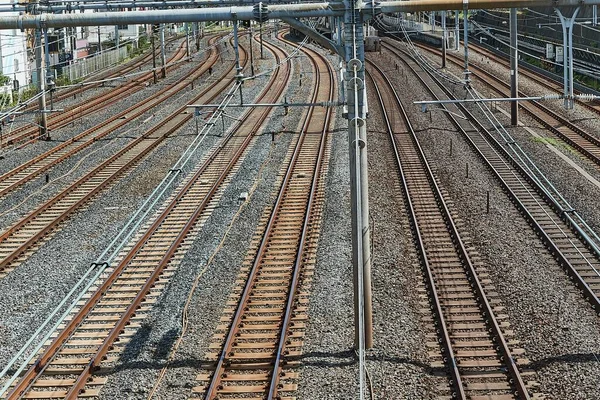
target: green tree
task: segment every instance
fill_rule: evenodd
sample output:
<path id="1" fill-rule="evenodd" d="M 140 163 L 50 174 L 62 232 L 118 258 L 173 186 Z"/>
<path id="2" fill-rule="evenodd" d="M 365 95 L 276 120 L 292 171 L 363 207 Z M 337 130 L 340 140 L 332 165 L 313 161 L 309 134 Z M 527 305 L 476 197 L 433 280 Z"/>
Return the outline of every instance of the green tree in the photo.
<path id="1" fill-rule="evenodd" d="M 9 77 L 4 75 L 1 72 L 0 75 L 0 86 L 2 86 L 6 85 L 10 83 L 10 79 Z"/>

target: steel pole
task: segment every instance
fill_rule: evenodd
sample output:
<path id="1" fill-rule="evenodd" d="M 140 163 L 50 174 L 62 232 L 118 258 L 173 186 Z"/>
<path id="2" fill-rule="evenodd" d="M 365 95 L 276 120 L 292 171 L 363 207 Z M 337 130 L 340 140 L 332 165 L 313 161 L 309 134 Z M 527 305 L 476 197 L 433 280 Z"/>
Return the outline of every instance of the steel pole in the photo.
<path id="1" fill-rule="evenodd" d="M 234 19 L 233 23 L 234 43 L 235 62 L 237 74 L 238 76 L 241 75 L 241 71 L 239 55 L 239 44 L 238 25 L 238 21 Z"/>
<path id="2" fill-rule="evenodd" d="M 511 98 L 518 98 L 518 57 L 517 22 L 517 8 L 511 8 L 510 12 L 510 72 Z M 516 100 L 511 102 L 511 126 L 518 126 L 518 103 Z"/>
<path id="3" fill-rule="evenodd" d="M 48 79 L 50 79 L 52 75 L 50 67 L 50 63 L 49 42 L 48 32 L 47 28 L 45 29 L 44 30 L 44 55 L 45 73 L 46 87 L 48 87 Z"/>
<path id="4" fill-rule="evenodd" d="M 49 139 L 47 125 L 46 103 L 45 90 L 45 75 L 43 65 L 42 67 L 43 53 L 41 39 L 41 29 L 35 29 L 35 58 L 38 83 L 38 91 L 43 94 L 39 98 L 39 110 L 40 114 L 39 123 L 39 137 L 45 139 Z"/>
<path id="5" fill-rule="evenodd" d="M 592 20 L 592 24 L 593 26 L 597 26 L 598 15 L 597 6 L 598 5 L 593 5 L 592 7 L 593 15 Z"/>
<path id="6" fill-rule="evenodd" d="M 470 81 L 470 75 L 468 59 L 469 54 L 468 47 L 468 10 L 466 6 L 463 9 L 463 27 L 464 33 L 463 31 L 464 59 L 464 66 L 465 84 L 469 85 Z"/>
<path id="7" fill-rule="evenodd" d="M 559 16 L 561 23 L 563 35 L 563 84 L 564 106 L 566 108 L 568 108 L 568 67 L 567 52 L 568 42 L 567 27 L 565 19 L 560 11 L 561 10 L 556 9 L 556 11 Z"/>
<path id="8" fill-rule="evenodd" d="M 260 35 L 259 33 L 260 43 L 260 58 L 263 59 L 264 59 L 263 45 L 263 26 L 262 21 L 259 25 Z"/>
<path id="9" fill-rule="evenodd" d="M 151 37 L 152 56 L 153 74 L 153 81 L 155 85 L 157 82 L 156 63 L 155 38 L 154 33 L 152 30 Z"/>
<path id="10" fill-rule="evenodd" d="M 250 57 L 250 62 L 251 72 L 251 76 L 253 76 L 255 75 L 254 70 L 254 66 L 253 47 L 253 31 L 252 26 L 250 26 L 249 31 L 249 37 Z"/>
<path id="11" fill-rule="evenodd" d="M 186 41 L 186 56 L 189 62 L 190 60 L 191 62 L 190 55 L 190 47 L 189 28 L 189 23 L 187 22 L 185 23 Z"/>
<path id="12" fill-rule="evenodd" d="M 165 25 L 166 24 L 162 23 L 159 30 L 160 34 L 160 38 L 161 58 L 161 72 L 162 78 L 166 78 L 166 60 L 165 39 Z"/>
<path id="13" fill-rule="evenodd" d="M 442 39 L 442 68 L 446 68 L 446 50 L 447 46 L 446 39 L 447 41 L 446 24 L 446 11 L 442 11 L 441 14 Z"/>
<path id="14" fill-rule="evenodd" d="M 454 11 L 455 16 L 455 20 L 454 39 L 455 39 L 454 48 L 457 52 L 459 49 L 459 30 L 460 26 L 459 15 L 458 9 Z"/>
<path id="15" fill-rule="evenodd" d="M 366 103 L 364 60 L 364 37 L 362 17 L 356 8 L 354 1 L 347 0 L 344 18 L 344 40 L 346 68 L 345 74 L 348 106 L 350 166 L 351 178 L 352 247 L 355 324 L 355 348 L 361 351 L 363 343 L 365 348 L 370 348 L 373 344 L 372 317 L 371 270 L 369 209 L 368 192 L 368 176 L 366 122 Z"/>
<path id="16" fill-rule="evenodd" d="M 99 26 L 97 26 L 98 32 L 97 31 L 98 41 L 98 53 L 101 54 L 102 52 L 101 35 L 101 27 Z"/>
<path id="17" fill-rule="evenodd" d="M 119 48 L 120 42 L 120 38 L 118 25 L 115 25 L 115 47 L 117 51 Z"/>
<path id="18" fill-rule="evenodd" d="M 568 56 L 569 64 L 569 89 L 568 108 L 573 110 L 574 104 L 574 85 L 573 51 L 573 28 L 576 17 L 581 7 L 577 7 L 574 12 L 569 22 L 569 29 L 568 33 L 569 43 L 568 50 L 569 58 Z"/>

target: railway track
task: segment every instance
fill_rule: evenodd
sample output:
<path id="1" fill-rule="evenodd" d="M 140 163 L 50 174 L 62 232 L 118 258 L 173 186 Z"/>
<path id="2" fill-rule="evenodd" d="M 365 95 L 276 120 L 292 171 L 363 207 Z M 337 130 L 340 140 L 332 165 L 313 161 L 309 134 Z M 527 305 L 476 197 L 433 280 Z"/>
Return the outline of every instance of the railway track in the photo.
<path id="1" fill-rule="evenodd" d="M 122 76 L 130 72 L 137 70 L 150 61 L 152 57 L 152 52 L 147 52 L 126 63 L 113 68 L 107 72 L 94 74 L 89 78 L 96 80 L 110 79 Z M 70 97 L 74 97 L 90 89 L 99 87 L 102 83 L 95 83 L 71 88 L 64 90 L 58 90 L 54 95 L 53 100 L 56 102 L 63 100 Z M 30 111 L 37 109 L 37 104 L 32 104 L 23 110 Z M 174 42 L 178 38 L 169 38 L 166 42 L 167 44 Z"/>
<path id="2" fill-rule="evenodd" d="M 551 109 L 538 101 L 529 101 L 527 102 L 519 102 L 519 107 L 524 110 L 533 118 L 558 138 L 576 149 L 583 155 L 598 165 L 600 165 L 600 139 L 596 136 L 586 131 Z M 510 97 L 510 85 L 484 69 L 471 63 L 469 68 L 475 77 L 479 79 L 484 83 L 502 96 Z M 447 59 L 461 67 L 463 62 L 461 58 L 451 53 L 447 53 Z M 600 114 L 600 109 L 583 102 Z M 429 51 L 433 50 L 426 46 L 418 45 L 416 46 Z M 528 94 L 519 91 L 519 95 L 524 97 Z"/>
<path id="3" fill-rule="evenodd" d="M 60 224 L 66 221 L 73 213 L 86 205 L 94 198 L 130 170 L 169 136 L 193 117 L 186 106 L 182 106 L 162 121 L 123 148 L 118 152 L 66 188 L 61 192 L 31 212 L 24 218 L 0 234 L 0 280 L 24 261 L 59 229 Z M 233 77 L 226 78 L 235 67 L 232 61 L 223 75 L 224 79 L 204 90 L 195 99 L 212 100 L 222 93 L 232 81 Z M 78 151 L 86 147 L 88 143 L 66 142 L 59 151 L 50 154 L 41 165 L 60 161 L 60 154 L 63 150 Z M 178 83 L 176 90 L 181 90 L 206 72 L 211 65 L 205 63 Z M 120 120 L 116 119 L 112 122 L 118 124 Z M 246 62 L 244 52 L 242 63 Z M 66 157 L 68 152 L 61 156 Z M 158 101 L 159 96 L 153 101 Z"/>
<path id="4" fill-rule="evenodd" d="M 97 396 L 105 379 L 94 375 L 116 359 L 126 343 L 139 327 L 139 321 L 147 316 L 147 312 L 164 286 L 175 265 L 189 247 L 190 238 L 212 211 L 224 186 L 231 178 L 252 141 L 255 133 L 269 116 L 270 109 L 262 108 L 246 112 L 230 134 L 210 153 L 165 205 L 151 224 L 122 255 L 122 259 L 112 267 L 106 269 L 105 274 L 78 309 L 64 323 L 61 329 L 6 397 L 12 399 L 23 397 L 33 399 L 61 398 L 70 399 Z M 274 102 L 280 99 L 287 84 L 291 69 L 288 62 L 276 69 L 258 100 L 265 102 Z M 284 51 L 265 43 L 275 54 L 278 63 L 285 57 Z M 210 89 L 219 92 L 224 89 L 214 87 Z"/>
<path id="5" fill-rule="evenodd" d="M 107 119 L 98 125 L 86 130 L 42 154 L 1 175 L 0 176 L 0 199 L 37 177 L 46 172 L 61 162 L 75 155 L 116 130 L 130 123 L 151 109 L 162 103 L 190 84 L 190 76 L 186 76 L 146 98 L 142 101 Z M 210 52 L 205 62 L 191 76 L 196 77 L 203 74 L 211 67 L 218 61 L 218 51 L 212 46 Z M 210 46 L 217 41 L 217 37 L 208 42 Z"/>
<path id="6" fill-rule="evenodd" d="M 597 245 L 597 236 L 578 213 L 557 193 L 552 194 L 552 187 L 543 176 L 535 175 L 534 167 L 524 166 L 516 160 L 510 151 L 517 145 L 513 142 L 500 143 L 475 116 L 463 104 L 450 104 L 445 108 L 450 112 L 446 113 L 458 131 L 481 158 L 500 183 L 512 201 L 548 249 L 553 257 L 569 276 L 573 283 L 582 293 L 585 299 L 590 302 L 596 313 L 600 313 L 600 258 Z M 403 62 L 422 83 L 434 99 L 456 98 L 436 78 L 420 69 L 416 61 L 405 51 L 389 46 L 384 46 L 386 50 L 390 51 Z M 466 116 L 469 121 L 455 117 L 451 114 Z"/>
<path id="7" fill-rule="evenodd" d="M 67 107 L 63 112 L 56 114 L 50 114 L 48 118 L 48 130 L 51 132 L 67 125 L 91 113 L 99 111 L 115 103 L 120 99 L 136 92 L 144 88 L 146 82 L 152 78 L 152 72 L 148 72 L 131 80 L 126 83 L 75 106 Z M 23 126 L 5 134 L 1 147 L 17 146 L 21 147 L 34 141 L 39 139 L 39 130 L 38 126 Z M 185 43 L 181 43 L 174 55 L 169 60 L 168 71 L 176 68 L 181 64 L 174 64 L 186 55 Z"/>
<path id="8" fill-rule="evenodd" d="M 448 368 L 451 378 L 452 398 L 463 399 L 529 399 L 530 395 L 518 368 L 516 356 L 522 354 L 522 349 L 511 349 L 517 342 L 509 342 L 505 337 L 512 336 L 512 332 L 507 332 L 508 324 L 499 299 L 485 295 L 494 289 L 489 280 L 481 278 L 487 275 L 485 267 L 474 265 L 458 230 L 434 175 L 429 166 L 407 114 L 391 82 L 382 69 L 367 59 L 367 71 L 375 87 L 394 153 L 414 234 L 414 241 L 420 256 L 435 324 L 432 324 L 432 342 L 439 341 L 440 353 L 434 365 Z"/>
<path id="9" fill-rule="evenodd" d="M 541 86 L 559 94 L 563 94 L 564 90 L 562 84 L 549 79 L 545 76 L 529 69 L 521 67 L 519 70 L 519 74 L 525 76 L 534 81 Z M 469 47 L 470 51 L 476 52 L 509 69 L 509 60 L 506 59 L 482 47 L 471 44 Z M 600 115 L 600 104 L 597 102 L 587 102 L 579 100 L 575 100 L 575 103 L 599 115 Z M 582 94 L 582 92 L 575 91 L 576 94 Z"/>
<path id="10" fill-rule="evenodd" d="M 211 363 L 197 378 L 200 385 L 193 389 L 193 395 L 208 399 L 292 399 L 298 376 L 293 369 L 299 363 L 293 359 L 300 355 L 307 316 L 308 288 L 315 260 L 323 197 L 324 174 L 327 166 L 328 134 L 332 110 L 310 108 L 282 180 L 282 184 L 273 207 L 265 212 L 253 240 L 254 245 L 247 254 L 244 264 L 206 357 Z M 325 58 L 312 50 L 302 49 L 312 61 L 316 79 L 311 101 L 331 101 L 336 93 L 333 71 Z"/>

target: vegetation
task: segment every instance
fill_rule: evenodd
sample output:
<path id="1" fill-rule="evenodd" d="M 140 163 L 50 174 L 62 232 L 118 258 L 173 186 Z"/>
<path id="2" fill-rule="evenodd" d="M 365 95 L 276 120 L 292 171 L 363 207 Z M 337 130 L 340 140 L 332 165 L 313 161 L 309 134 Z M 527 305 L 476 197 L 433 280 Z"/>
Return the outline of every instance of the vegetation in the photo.
<path id="1" fill-rule="evenodd" d="M 555 138 L 543 137 L 535 137 L 534 136 L 533 141 L 537 143 L 546 144 L 550 145 L 556 148 L 561 148 L 565 150 L 566 152 L 571 153 L 575 153 L 574 149 L 571 146 L 564 142 Z"/>
<path id="2" fill-rule="evenodd" d="M 10 79 L 9 77 L 4 75 L 1 72 L 0 75 L 0 86 L 3 86 L 9 84 L 11 80 Z"/>

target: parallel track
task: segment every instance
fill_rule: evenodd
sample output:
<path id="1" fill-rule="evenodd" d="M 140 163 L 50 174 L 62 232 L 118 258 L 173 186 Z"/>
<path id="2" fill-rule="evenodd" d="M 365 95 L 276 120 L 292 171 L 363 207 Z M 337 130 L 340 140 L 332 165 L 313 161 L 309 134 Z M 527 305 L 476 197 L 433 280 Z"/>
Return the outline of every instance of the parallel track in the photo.
<path id="1" fill-rule="evenodd" d="M 124 64 L 112 68 L 107 72 L 95 73 L 84 81 L 91 79 L 98 80 L 110 79 L 123 76 L 132 71 L 138 70 L 144 65 L 150 62 L 152 58 L 152 52 L 145 51 L 145 54 L 139 56 Z M 53 97 L 53 102 L 58 102 L 69 97 L 74 97 L 90 89 L 101 86 L 101 83 L 94 83 L 66 89 L 60 90 L 55 93 Z M 37 108 L 37 104 L 32 104 L 24 109 L 28 111 L 34 110 Z M 167 44 L 177 40 L 177 38 L 169 38 L 166 42 Z"/>
<path id="2" fill-rule="evenodd" d="M 563 94 L 563 89 L 562 82 L 558 83 L 541 74 L 529 69 L 520 67 L 519 74 L 525 76 L 534 81 L 538 84 L 559 94 Z M 507 68 L 511 68 L 509 66 L 510 61 L 482 47 L 475 45 L 470 45 L 469 47 L 470 51 L 481 54 L 487 57 L 491 60 Z M 599 115 L 600 115 L 600 105 L 596 102 L 587 102 L 579 100 L 575 100 L 575 103 Z M 581 94 L 581 92 L 576 92 L 576 94 Z"/>
<path id="3" fill-rule="evenodd" d="M 530 399 L 529 395 L 504 334 L 508 324 L 502 321 L 507 316 L 498 314 L 502 309 L 497 299 L 489 300 L 484 289 L 490 283 L 479 279 L 483 268 L 477 268 L 471 260 L 423 152 L 404 108 L 392 84 L 381 69 L 367 59 L 368 71 L 375 88 L 392 143 L 418 250 L 420 256 L 440 342 L 442 364 L 449 369 L 453 390 L 453 399 Z"/>
<path id="4" fill-rule="evenodd" d="M 313 269 L 323 198 L 323 176 L 327 162 L 326 148 L 332 109 L 310 108 L 283 179 L 282 185 L 273 208 L 266 213 L 255 237 L 256 247 L 249 252 L 223 318 L 227 322 L 219 325 L 211 349 L 221 349 L 206 356 L 216 363 L 196 378 L 203 384 L 192 391 L 205 399 L 292 399 L 296 389 L 297 373 L 289 370 L 298 363 L 292 359 L 300 355 L 306 320 L 307 285 Z M 316 80 L 311 101 L 332 101 L 335 94 L 335 82 L 333 71 L 325 58 L 312 50 L 303 49 L 313 62 Z"/>
<path id="5" fill-rule="evenodd" d="M 139 327 L 138 321 L 147 316 L 146 312 L 164 286 L 170 266 L 183 256 L 190 244 L 185 242 L 201 222 L 206 219 L 215 206 L 213 202 L 235 170 L 257 131 L 269 115 L 270 109 L 263 108 L 246 112 L 243 118 L 236 125 L 236 130 L 211 152 L 203 163 L 171 199 L 151 225 L 114 268 L 109 268 L 106 276 L 89 298 L 72 317 L 9 394 L 7 399 L 16 399 L 20 397 L 44 399 L 51 398 L 71 399 L 96 396 L 105 380 L 92 375 L 115 359 L 123 349 L 121 339 L 126 342 Z M 281 97 L 289 79 L 290 67 L 287 62 L 275 72 L 258 100 L 265 102 L 275 102 Z M 285 56 L 284 52 L 270 45 L 265 45 L 274 52 L 278 62 Z"/>
<path id="6" fill-rule="evenodd" d="M 598 165 L 600 165 L 600 140 L 597 136 L 586 131 L 551 109 L 538 101 L 529 101 L 527 102 L 519 102 L 519 107 L 527 112 L 532 117 L 544 126 L 550 132 L 568 144 L 574 147 L 583 155 Z M 486 70 L 471 63 L 469 68 L 475 77 L 479 79 L 502 96 L 510 97 L 510 85 L 506 81 L 499 78 Z M 461 58 L 449 52 L 446 57 L 453 63 L 457 65 L 462 66 Z M 600 113 L 599 109 L 586 103 L 581 102 L 596 112 Z M 430 47 L 419 45 L 418 46 L 429 51 L 434 51 Z M 519 90 L 519 95 L 524 97 L 528 95 Z"/>
<path id="7" fill-rule="evenodd" d="M 0 176 L 0 199 L 60 163 L 76 154 L 123 126 L 128 124 L 149 110 L 167 100 L 190 84 L 190 76 L 188 75 L 144 99 L 144 100 L 107 119 L 100 124 L 84 131 L 61 144 L 7 172 Z M 201 73 L 205 72 L 218 61 L 218 52 L 212 47 L 210 53 L 202 66 Z M 198 76 L 198 72 L 190 72 L 191 76 Z M 211 42 L 215 41 L 219 38 L 213 38 Z"/>
<path id="8" fill-rule="evenodd" d="M 451 104 L 446 107 L 450 112 L 446 115 L 475 151 L 479 155 L 499 181 L 511 199 L 547 247 L 559 265 L 563 268 L 593 307 L 596 313 L 600 313 L 600 258 L 593 248 L 593 242 L 589 240 L 594 234 L 577 213 L 559 203 L 550 197 L 547 191 L 540 186 L 539 178 L 531 176 L 509 153 L 505 148 L 506 144 L 498 141 L 467 108 L 460 104 Z M 407 52 L 393 47 L 383 46 L 404 62 L 435 99 L 454 99 L 453 95 L 434 77 L 423 71 Z M 452 114 L 458 115 L 464 114 L 470 121 L 456 118 Z"/>
<path id="9" fill-rule="evenodd" d="M 74 122 L 78 119 L 91 113 L 97 112 L 102 109 L 114 104 L 122 98 L 138 91 L 145 87 L 145 82 L 152 79 L 152 72 L 148 72 L 131 80 L 126 83 L 111 90 L 103 93 L 78 105 L 68 107 L 62 113 L 48 115 L 48 129 L 50 133 L 55 130 Z M 9 133 L 3 137 L 2 147 L 14 146 L 19 145 L 20 147 L 39 139 L 39 127 L 27 125 L 16 129 Z M 172 64 L 182 59 L 186 55 L 185 43 L 182 43 L 169 61 L 170 65 L 167 70 L 178 68 L 181 64 Z"/>
<path id="10" fill-rule="evenodd" d="M 165 119 L 126 146 L 118 152 L 55 196 L 31 212 L 24 218 L 9 228 L 0 235 L 0 280 L 4 277 L 24 260 L 47 239 L 56 232 L 61 223 L 65 221 L 77 210 L 81 209 L 100 193 L 120 178 L 132 168 L 145 156 L 158 146 L 162 141 L 193 117 L 186 106 L 182 106 L 171 114 L 170 118 Z M 195 99 L 208 97 L 213 100 L 231 83 L 232 77 L 219 82 L 201 92 Z M 177 89 L 182 89 L 204 73 L 209 68 L 209 64 L 203 64 L 193 73 L 182 80 Z M 233 61 L 224 73 L 223 77 L 233 70 L 234 66 Z"/>

